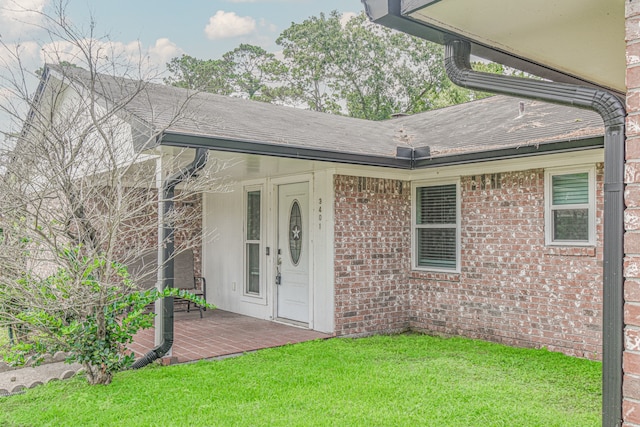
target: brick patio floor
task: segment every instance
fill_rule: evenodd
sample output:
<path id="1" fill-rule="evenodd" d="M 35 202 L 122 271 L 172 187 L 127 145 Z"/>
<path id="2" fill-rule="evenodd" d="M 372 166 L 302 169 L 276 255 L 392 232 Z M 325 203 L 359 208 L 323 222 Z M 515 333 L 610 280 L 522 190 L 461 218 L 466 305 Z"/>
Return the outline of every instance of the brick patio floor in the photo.
<path id="1" fill-rule="evenodd" d="M 174 323 L 174 342 L 172 350 L 173 357 L 177 357 L 179 363 L 240 353 L 312 340 L 329 338 L 331 335 L 279 323 L 257 319 L 217 309 L 206 311 L 201 320 L 197 310 L 188 313 L 184 312 L 176 312 Z M 139 332 L 134 338 L 134 343 L 129 345 L 129 349 L 133 351 L 138 358 L 154 347 L 154 328 Z"/>

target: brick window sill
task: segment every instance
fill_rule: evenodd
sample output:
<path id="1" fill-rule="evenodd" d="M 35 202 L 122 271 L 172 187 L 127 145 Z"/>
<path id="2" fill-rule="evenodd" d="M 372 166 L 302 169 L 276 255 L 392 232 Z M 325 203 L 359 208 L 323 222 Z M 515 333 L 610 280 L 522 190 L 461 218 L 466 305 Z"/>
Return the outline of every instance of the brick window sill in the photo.
<path id="1" fill-rule="evenodd" d="M 582 247 L 574 247 L 552 246 L 546 246 L 543 251 L 544 255 L 549 256 L 577 256 L 592 257 L 596 256 L 596 247 L 592 246 Z"/>
<path id="2" fill-rule="evenodd" d="M 435 272 L 427 271 L 411 270 L 408 276 L 412 279 L 431 280 L 435 281 L 456 282 L 460 282 L 460 278 L 461 274 L 459 273 Z"/>

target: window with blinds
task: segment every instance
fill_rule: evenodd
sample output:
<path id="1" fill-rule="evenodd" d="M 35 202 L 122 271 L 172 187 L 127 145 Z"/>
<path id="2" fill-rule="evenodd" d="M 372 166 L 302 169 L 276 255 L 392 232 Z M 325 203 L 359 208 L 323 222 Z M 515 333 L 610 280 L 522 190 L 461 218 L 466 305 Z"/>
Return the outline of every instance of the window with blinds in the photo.
<path id="1" fill-rule="evenodd" d="M 415 267 L 434 269 L 453 270 L 457 269 L 458 239 L 458 211 L 457 184 L 446 184 L 448 185 L 426 186 L 416 187 L 416 206 L 414 230 L 415 249 L 414 258 Z"/>
<path id="2" fill-rule="evenodd" d="M 591 169 L 583 171 L 572 171 L 567 173 L 548 171 L 546 175 L 546 196 L 547 200 L 546 225 L 546 239 L 548 244 L 593 244 L 595 229 L 594 170 Z"/>

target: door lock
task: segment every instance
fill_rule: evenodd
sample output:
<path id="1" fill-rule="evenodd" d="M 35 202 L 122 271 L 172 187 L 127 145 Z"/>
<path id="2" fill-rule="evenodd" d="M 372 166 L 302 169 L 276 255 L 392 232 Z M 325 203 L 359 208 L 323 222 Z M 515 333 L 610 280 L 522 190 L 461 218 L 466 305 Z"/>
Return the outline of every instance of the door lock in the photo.
<path id="1" fill-rule="evenodd" d="M 281 285 L 281 268 L 282 260 L 280 256 L 279 256 L 278 256 L 277 261 L 276 270 L 275 284 L 277 285 Z M 281 255 L 280 254 L 281 252 L 279 248 L 278 250 L 278 255 Z"/>

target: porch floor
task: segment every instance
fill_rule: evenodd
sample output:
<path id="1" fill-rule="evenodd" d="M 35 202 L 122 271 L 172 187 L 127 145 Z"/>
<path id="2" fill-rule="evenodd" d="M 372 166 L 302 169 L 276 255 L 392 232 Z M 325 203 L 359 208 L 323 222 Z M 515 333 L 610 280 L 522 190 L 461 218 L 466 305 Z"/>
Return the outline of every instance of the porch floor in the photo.
<path id="1" fill-rule="evenodd" d="M 172 351 L 172 356 L 177 358 L 177 363 L 182 363 L 202 359 L 212 358 L 312 340 L 328 338 L 332 335 L 279 323 L 254 318 L 216 309 L 204 311 L 204 317 L 200 319 L 198 309 L 189 313 L 176 311 L 174 319 L 174 341 Z M 128 346 L 138 358 L 154 347 L 155 328 L 150 328 L 142 331 L 135 335 L 133 343 Z"/>

